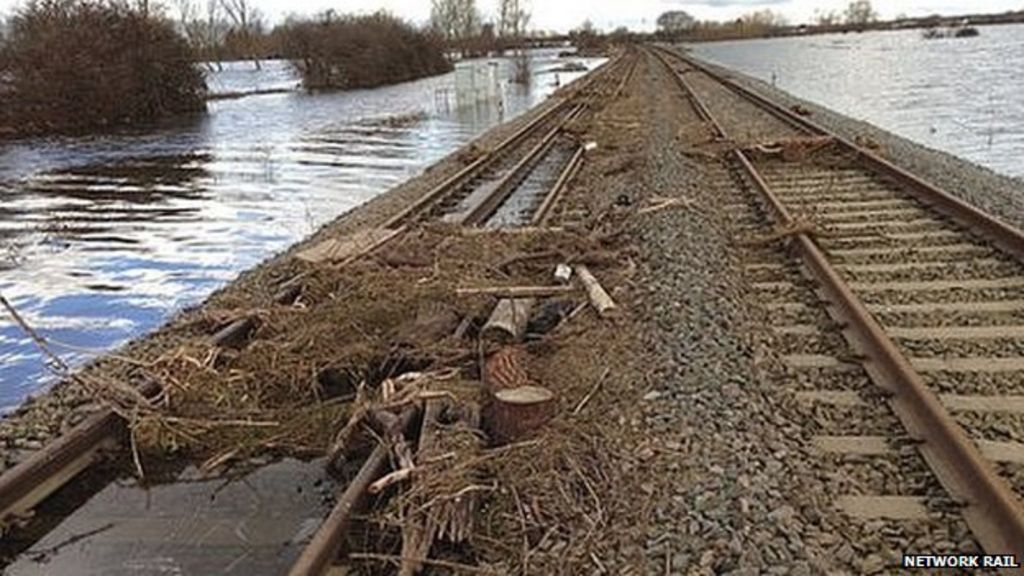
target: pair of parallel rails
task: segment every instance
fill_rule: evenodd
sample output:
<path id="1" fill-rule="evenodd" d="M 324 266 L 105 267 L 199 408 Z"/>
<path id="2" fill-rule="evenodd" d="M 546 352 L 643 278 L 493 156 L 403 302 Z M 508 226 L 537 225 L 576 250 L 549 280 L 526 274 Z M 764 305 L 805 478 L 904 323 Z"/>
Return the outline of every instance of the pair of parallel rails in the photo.
<path id="1" fill-rule="evenodd" d="M 567 136 L 565 127 L 602 101 L 612 100 L 622 93 L 640 56 L 637 52 L 624 52 L 568 86 L 529 121 L 492 148 L 485 151 L 382 224 L 374 242 L 364 247 L 356 257 L 364 257 L 418 223 L 441 220 L 468 226 L 485 226 L 548 154 L 558 147 L 572 147 L 544 193 L 529 202 L 529 213 L 519 218 L 521 224 L 546 225 L 552 220 L 553 210 L 584 160 L 583 145 Z M 0 475 L 0 534 L 15 529 L 14 525 L 29 516 L 36 507 L 106 457 L 110 450 L 124 450 L 127 423 L 110 408 L 102 408 L 56 439 L 31 454 Z M 363 496 L 365 478 L 375 478 L 387 463 L 386 457 L 371 455 L 330 516 L 301 555 L 290 574 L 321 574 L 328 570 L 338 552 L 350 512 Z M 239 346 L 249 340 L 256 325 L 255 318 L 241 318 L 210 336 L 210 342 L 217 346 Z M 272 298 L 277 304 L 291 304 L 301 294 L 303 279 L 301 275 L 280 284 Z M 144 382 L 139 389 L 148 398 L 158 398 L 161 386 L 154 382 Z"/>
<path id="2" fill-rule="evenodd" d="M 1024 438 L 986 438 L 970 427 L 970 414 L 1024 415 L 1024 278 L 1024 233 L 810 119 L 805 111 L 788 108 L 694 59 L 659 45 L 650 51 L 670 72 L 694 110 L 719 141 L 728 142 L 759 122 L 758 140 L 747 147 L 733 142 L 726 162 L 754 192 L 762 212 L 785 237 L 791 255 L 843 337 L 858 355 L 853 359 L 813 353 L 783 356 L 790 369 L 817 373 L 863 367 L 986 553 L 1024 555 L 1024 486 L 1012 467 L 1024 465 Z M 799 285 L 778 263 L 762 262 L 747 267 L 762 279 L 753 286 L 777 298 L 773 305 L 790 318 L 775 330 L 780 337 L 823 337 L 822 328 L 807 321 L 807 304 L 793 301 Z M 890 495 L 874 498 L 850 497 L 845 508 L 853 515 L 890 518 L 924 518 L 924 507 L 913 498 Z M 892 452 L 886 438 L 819 437 L 819 448 L 836 453 L 881 456 Z M 778 158 L 787 145 L 815 145 L 815 139 L 843 160 L 831 163 Z M 856 394 L 840 390 L 817 393 L 816 400 L 849 406 L 862 402 Z M 712 114 L 713 95 L 742 107 L 744 120 Z"/>

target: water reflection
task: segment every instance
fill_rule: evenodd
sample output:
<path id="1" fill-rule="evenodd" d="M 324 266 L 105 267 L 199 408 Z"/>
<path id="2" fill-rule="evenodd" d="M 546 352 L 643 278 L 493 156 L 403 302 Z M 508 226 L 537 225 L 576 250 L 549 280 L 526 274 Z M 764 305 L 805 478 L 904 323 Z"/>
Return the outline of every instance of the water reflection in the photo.
<path id="1" fill-rule="evenodd" d="M 78 347 L 108 349 L 159 325 L 174 311 L 199 300 L 237 274 L 345 212 L 410 177 L 496 123 L 527 110 L 552 92 L 554 75 L 545 71 L 558 61 L 555 50 L 534 53 L 534 76 L 530 87 L 506 86 L 502 105 L 455 106 L 453 74 L 378 89 L 329 94 L 286 93 L 211 102 L 210 114 L 145 131 L 131 131 L 90 138 L 55 138 L 0 144 L 0 289 L 45 336 Z M 5 317 L 0 322 L 0 413 L 51 381 L 33 345 Z M 240 64 L 213 73 L 215 89 L 234 91 L 282 86 L 294 80 L 281 65 L 270 63 L 261 74 Z M 75 363 L 91 354 L 73 349 L 66 356 Z M 572 58 L 592 68 L 601 61 Z M 579 75 L 559 73 L 563 84 Z"/>
<path id="2" fill-rule="evenodd" d="M 3 574 L 96 575 L 221 574 L 279 574 L 287 571 L 329 510 L 328 496 L 335 488 L 324 475 L 322 461 L 304 462 L 285 460 L 261 468 L 236 480 L 205 479 L 193 470 L 187 470 L 173 483 L 146 488 L 131 480 L 106 486 L 82 504 L 69 494 L 70 506 L 81 505 L 73 514 L 63 519 L 36 543 L 4 542 L 4 547 L 28 548 Z M 58 518 L 61 510 L 52 503 L 54 517 Z"/>
<path id="3" fill-rule="evenodd" d="M 979 38 L 924 40 L 919 30 L 802 37 L 701 44 L 692 46 L 697 54 L 769 82 L 775 81 L 779 88 L 879 126 L 927 146 L 945 151 L 1011 176 L 1024 176 L 1024 99 L 1024 25 L 982 26 Z"/>

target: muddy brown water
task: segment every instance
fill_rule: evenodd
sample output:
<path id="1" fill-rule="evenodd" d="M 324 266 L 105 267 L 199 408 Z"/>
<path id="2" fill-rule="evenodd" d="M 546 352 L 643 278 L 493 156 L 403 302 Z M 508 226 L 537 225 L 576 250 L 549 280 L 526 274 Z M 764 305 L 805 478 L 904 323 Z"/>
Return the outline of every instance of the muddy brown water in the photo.
<path id="1" fill-rule="evenodd" d="M 207 115 L 145 130 L 91 137 L 38 139 L 0 144 L 0 290 L 69 362 L 75 365 L 155 328 L 180 309 L 197 302 L 244 270 L 316 230 L 324 223 L 413 176 L 495 124 L 518 115 L 581 74 L 550 71 L 567 62 L 580 62 L 593 70 L 603 59 L 558 58 L 556 49 L 532 53 L 533 74 L 530 86 L 504 85 L 502 106 L 494 102 L 466 107 L 456 106 L 453 73 L 379 89 L 326 94 L 285 93 L 212 101 Z M 34 344 L 4 316 L 0 321 L 0 414 L 54 382 Z M 258 71 L 249 63 L 233 63 L 209 73 L 213 91 L 229 93 L 294 87 L 296 80 L 284 63 L 268 62 Z M 507 63 L 498 77 L 510 78 Z"/>

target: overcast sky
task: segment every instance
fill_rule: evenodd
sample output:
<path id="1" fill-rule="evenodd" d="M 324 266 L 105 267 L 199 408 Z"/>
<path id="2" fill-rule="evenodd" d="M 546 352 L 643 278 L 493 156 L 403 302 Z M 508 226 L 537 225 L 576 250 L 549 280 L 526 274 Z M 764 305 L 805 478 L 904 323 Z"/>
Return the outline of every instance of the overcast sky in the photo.
<path id="1" fill-rule="evenodd" d="M 635 29 L 652 29 L 654 21 L 661 12 L 672 9 L 682 9 L 701 19 L 722 19 L 733 18 L 751 10 L 768 8 L 783 14 L 793 23 L 812 21 L 816 9 L 827 11 L 843 9 L 848 0 L 525 0 L 533 12 L 532 27 L 541 29 L 566 30 L 576 27 L 587 17 L 600 28 L 609 30 L 622 24 Z M 290 13 L 311 13 L 330 8 L 343 12 L 365 12 L 383 8 L 417 22 L 425 22 L 429 16 L 430 0 L 252 0 L 273 23 Z M 934 13 L 953 14 L 976 12 L 998 12 L 1024 9 L 1024 0 L 874 0 L 875 9 L 886 19 L 901 14 L 920 16 Z M 496 13 L 497 0 L 476 0 L 485 17 Z M 21 4 L 21 0 L 0 0 L 0 11 L 7 13 L 14 6 Z M 166 4 L 173 5 L 174 0 L 163 0 Z"/>

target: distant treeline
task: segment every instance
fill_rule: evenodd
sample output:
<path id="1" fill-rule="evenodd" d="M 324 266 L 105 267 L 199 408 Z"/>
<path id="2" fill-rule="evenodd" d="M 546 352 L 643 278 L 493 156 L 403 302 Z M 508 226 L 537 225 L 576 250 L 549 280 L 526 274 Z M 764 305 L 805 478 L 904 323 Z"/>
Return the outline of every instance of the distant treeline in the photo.
<path id="1" fill-rule="evenodd" d="M 661 14 L 657 20 L 658 30 L 653 36 L 656 40 L 672 42 L 729 40 L 750 38 L 889 30 L 948 26 L 1019 23 L 1024 21 L 1024 11 L 1008 12 L 997 14 L 974 14 L 954 16 L 934 15 L 914 18 L 899 16 L 891 20 L 881 20 L 870 0 L 851 0 L 842 11 L 817 11 L 814 23 L 795 25 L 790 23 L 780 14 L 769 9 L 765 9 L 749 12 L 735 19 L 720 21 L 701 21 L 680 10 L 672 10 Z"/>
<path id="2" fill-rule="evenodd" d="M 360 16 L 338 16 L 331 12 L 310 18 L 293 18 L 265 35 L 252 25 L 253 19 L 233 9 L 251 10 L 245 0 L 218 0 L 245 26 L 235 27 L 211 45 L 195 41 L 203 27 L 189 28 L 149 0 L 29 0 L 0 29 L 0 137 L 77 133 L 150 123 L 172 116 L 205 111 L 206 86 L 199 62 L 211 56 L 251 59 L 258 67 L 259 59 L 271 56 L 289 58 L 301 73 L 307 89 L 365 88 L 415 79 L 449 70 L 443 39 L 385 13 Z"/>

